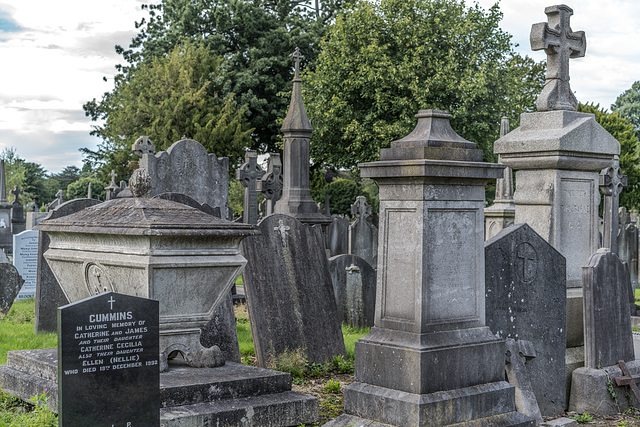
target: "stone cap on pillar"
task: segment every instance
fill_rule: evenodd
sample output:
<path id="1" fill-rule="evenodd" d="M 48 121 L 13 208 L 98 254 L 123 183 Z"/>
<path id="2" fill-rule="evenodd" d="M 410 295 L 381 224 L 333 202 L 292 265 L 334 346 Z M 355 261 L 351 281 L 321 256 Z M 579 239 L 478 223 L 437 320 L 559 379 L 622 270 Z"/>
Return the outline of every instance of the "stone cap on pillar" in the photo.
<path id="1" fill-rule="evenodd" d="M 593 114 L 562 110 L 552 111 L 522 114 L 520 126 L 495 142 L 494 147 L 494 153 L 499 154 L 502 162 L 506 165 L 516 170 L 533 169 L 560 169 L 594 171 L 608 167 L 613 160 L 613 156 L 620 153 L 620 143 L 600 125 L 596 122 Z"/>
<path id="2" fill-rule="evenodd" d="M 451 128 L 450 119 L 454 117 L 447 112 L 440 110 L 429 109 L 420 111 L 414 116 L 419 119 L 416 127 L 410 134 L 399 140 L 391 142 L 390 148 L 380 150 L 380 161 L 393 160 L 424 159 L 466 161 L 473 161 L 478 162 L 482 161 L 482 151 L 476 148 L 476 144 L 461 137 Z"/>

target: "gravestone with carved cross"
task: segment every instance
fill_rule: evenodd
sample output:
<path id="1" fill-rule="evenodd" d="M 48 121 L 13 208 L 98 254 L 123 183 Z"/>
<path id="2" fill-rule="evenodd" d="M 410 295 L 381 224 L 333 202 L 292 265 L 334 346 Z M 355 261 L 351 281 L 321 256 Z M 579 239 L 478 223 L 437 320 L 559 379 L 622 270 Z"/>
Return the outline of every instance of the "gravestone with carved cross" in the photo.
<path id="1" fill-rule="evenodd" d="M 300 62 L 304 58 L 297 47 L 294 53 L 290 57 L 294 59 L 295 69 L 290 106 L 281 129 L 284 135 L 283 166 L 283 184 L 282 197 L 275 204 L 274 212 L 295 217 L 301 222 L 311 224 L 319 224 L 325 227 L 330 223 L 330 219 L 319 213 L 317 205 L 311 197 L 309 172 L 310 154 L 309 142 L 313 129 L 308 118 L 302 99 L 301 89 Z"/>
<path id="2" fill-rule="evenodd" d="M 113 169 L 109 175 L 111 177 L 111 181 L 109 187 L 105 187 L 106 193 L 106 199 L 107 201 L 111 200 L 115 198 L 119 189 L 119 187 L 116 183 L 116 177 L 118 176 L 114 169 Z"/>
<path id="3" fill-rule="evenodd" d="M 372 212 L 371 207 L 367 202 L 365 196 L 358 196 L 354 204 L 351 205 L 351 214 L 357 217 L 356 221 L 349 226 L 349 253 L 360 257 L 367 261 L 375 270 L 377 268 L 378 242 L 378 231 L 376 227 L 371 224 L 369 219 Z"/>
<path id="4" fill-rule="evenodd" d="M 244 205 L 243 222 L 250 224 L 257 224 L 258 220 L 258 194 L 257 183 L 265 173 L 257 162 L 257 151 L 250 150 L 245 153 L 245 163 L 240 166 L 236 171 L 236 179 L 245 187 L 244 194 Z"/>
<path id="5" fill-rule="evenodd" d="M 531 341 L 536 351 L 536 358 L 526 360 L 523 367 L 534 391 L 542 415 L 548 416 L 563 412 L 565 399 L 565 359 L 566 321 L 565 258 L 526 224 L 517 224 L 503 230 L 485 243 L 485 286 L 486 322 L 493 332 L 503 338 Z"/>
<path id="6" fill-rule="evenodd" d="M 275 203 L 281 198 L 283 186 L 282 165 L 279 153 L 270 153 L 267 168 L 267 172 L 257 183 L 257 187 L 258 191 L 262 192 L 266 200 L 266 209 L 265 216 L 273 214 Z"/>
<path id="7" fill-rule="evenodd" d="M 548 23 L 537 23 L 532 26 L 530 40 L 532 50 L 544 50 L 547 55 L 547 69 L 545 86 L 536 103 L 537 111 L 567 110 L 572 111 L 577 111 L 577 100 L 571 90 L 569 82 L 569 59 L 586 56 L 586 39 L 584 31 L 573 32 L 570 27 L 570 18 L 573 13 L 572 9 L 565 5 L 556 5 L 545 8 L 545 13 L 548 17 Z"/>
<path id="8" fill-rule="evenodd" d="M 619 160 L 618 155 L 614 156 L 613 164 L 600 172 L 600 188 L 604 196 L 604 203 L 603 214 L 604 218 L 603 235 L 603 247 L 610 248 L 612 253 L 618 254 L 618 244 L 617 240 L 619 225 L 618 211 L 619 205 L 619 196 L 623 189 L 627 184 L 627 176 L 622 174 L 622 170 L 619 165 Z"/>

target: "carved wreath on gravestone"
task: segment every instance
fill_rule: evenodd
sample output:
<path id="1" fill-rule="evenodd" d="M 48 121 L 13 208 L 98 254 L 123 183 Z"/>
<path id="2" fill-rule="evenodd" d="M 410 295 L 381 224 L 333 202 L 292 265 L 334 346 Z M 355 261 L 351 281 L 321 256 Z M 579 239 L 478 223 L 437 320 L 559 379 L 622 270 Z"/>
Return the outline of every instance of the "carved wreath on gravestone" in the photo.
<path id="1" fill-rule="evenodd" d="M 110 291 L 117 292 L 106 272 L 106 270 L 102 265 L 93 262 L 85 263 L 85 283 L 90 294 L 95 295 Z"/>

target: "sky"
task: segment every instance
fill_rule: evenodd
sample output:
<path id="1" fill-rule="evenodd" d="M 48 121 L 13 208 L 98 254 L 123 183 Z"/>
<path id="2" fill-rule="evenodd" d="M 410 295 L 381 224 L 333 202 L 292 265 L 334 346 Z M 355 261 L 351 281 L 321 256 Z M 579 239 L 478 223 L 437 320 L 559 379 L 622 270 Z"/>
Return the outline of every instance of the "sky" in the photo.
<path id="1" fill-rule="evenodd" d="M 134 23 L 147 15 L 140 6 L 148 0 L 105 0 L 98 2 L 83 0 L 0 0 L 0 149 L 14 147 L 21 158 L 41 164 L 48 172 L 56 173 L 69 165 L 82 166 L 81 147 L 95 149 L 100 139 L 89 135 L 94 123 L 84 115 L 83 104 L 112 89 L 116 65 L 123 62 L 113 47 L 118 44 L 127 47 L 136 33 Z M 640 0 L 582 0 L 567 4 L 574 9 L 570 27 L 575 31 L 586 31 L 587 50 L 585 58 L 572 59 L 570 67 L 571 86 L 579 101 L 595 103 L 607 108 L 635 81 L 640 79 Z M 531 52 L 529 44 L 529 34 L 532 24 L 546 21 L 544 8 L 554 3 L 550 0 L 501 0 L 500 7 L 505 16 L 500 26 L 512 35 L 518 51 L 540 61 L 545 58 L 544 52 Z M 481 7 L 489 8 L 496 0 L 477 0 Z"/>

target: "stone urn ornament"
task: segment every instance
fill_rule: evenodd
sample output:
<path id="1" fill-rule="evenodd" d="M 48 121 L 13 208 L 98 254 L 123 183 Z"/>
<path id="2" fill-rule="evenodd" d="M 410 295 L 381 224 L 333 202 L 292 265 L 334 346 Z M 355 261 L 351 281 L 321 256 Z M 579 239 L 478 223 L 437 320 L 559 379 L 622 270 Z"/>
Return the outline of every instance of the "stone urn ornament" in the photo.
<path id="1" fill-rule="evenodd" d="M 104 292 L 112 291 L 134 296 L 158 300 L 160 305 L 160 356 L 161 372 L 169 369 L 168 361 L 180 354 L 190 367 L 215 367 L 225 364 L 219 347 L 206 348 L 200 344 L 200 328 L 208 323 L 244 268 L 247 261 L 239 252 L 242 238 L 259 233 L 252 225 L 223 220 L 186 205 L 166 200 L 144 198 L 152 189 L 151 179 L 145 169 L 137 169 L 132 176 L 129 184 L 135 198 L 117 198 L 60 218 L 41 222 L 38 228 L 51 237 L 50 247 L 44 255 L 70 304 Z"/>

